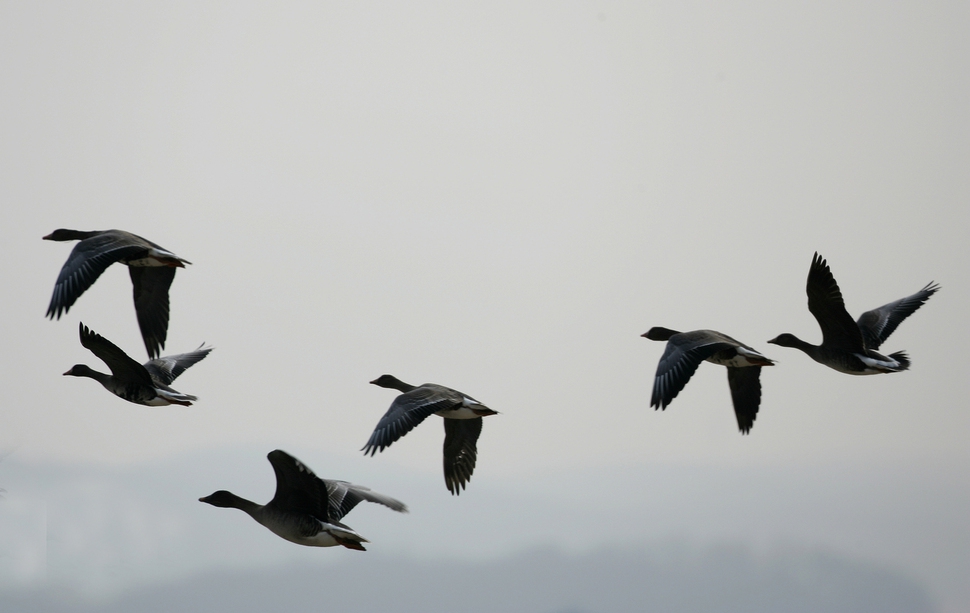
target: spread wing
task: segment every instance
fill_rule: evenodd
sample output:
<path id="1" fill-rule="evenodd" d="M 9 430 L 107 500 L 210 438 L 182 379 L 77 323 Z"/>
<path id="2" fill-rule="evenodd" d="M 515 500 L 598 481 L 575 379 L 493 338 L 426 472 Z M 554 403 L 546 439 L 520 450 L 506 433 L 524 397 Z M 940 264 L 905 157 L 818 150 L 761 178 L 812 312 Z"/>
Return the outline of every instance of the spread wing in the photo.
<path id="1" fill-rule="evenodd" d="M 59 319 L 111 264 L 123 259 L 127 259 L 145 251 L 145 247 L 131 244 L 125 241 L 123 236 L 109 232 L 85 239 L 76 244 L 62 268 L 57 279 L 50 304 L 47 313 L 47 317 Z"/>
<path id="2" fill-rule="evenodd" d="M 477 440 L 481 434 L 483 419 L 479 417 L 470 419 L 444 419 L 445 437 L 443 448 L 443 462 L 446 485 L 451 493 L 457 495 L 471 478 L 477 460 Z"/>
<path id="3" fill-rule="evenodd" d="M 139 383 L 154 389 L 155 385 L 147 369 L 139 364 L 113 343 L 88 328 L 82 322 L 79 327 L 80 342 L 106 364 L 116 378 L 124 382 Z"/>
<path id="4" fill-rule="evenodd" d="M 311 470 L 294 457 L 281 450 L 273 450 L 267 457 L 274 469 L 277 481 L 276 492 L 270 504 L 289 511 L 311 515 L 321 521 L 327 522 L 329 518 L 329 497 L 326 483 L 317 477 Z"/>
<path id="5" fill-rule="evenodd" d="M 398 396 L 378 423 L 374 431 L 363 449 L 365 455 L 373 455 L 387 447 L 411 430 L 429 416 L 439 411 L 457 408 L 462 405 L 464 398 L 459 392 L 438 385 L 423 385 Z"/>
<path id="6" fill-rule="evenodd" d="M 144 364 L 152 378 L 165 385 L 169 385 L 181 374 L 187 369 L 207 356 L 213 348 L 200 346 L 200 348 L 190 352 L 157 358 Z"/>
<path id="7" fill-rule="evenodd" d="M 861 332 L 867 348 L 873 350 L 878 350 L 882 343 L 891 335 L 901 322 L 921 307 L 934 293 L 940 289 L 939 285 L 931 282 L 918 292 L 912 295 L 863 313 L 858 320 L 857 325 Z"/>
<path id="8" fill-rule="evenodd" d="M 863 338 L 858 326 L 845 309 L 843 298 L 839 288 L 825 260 L 817 252 L 813 259 L 807 282 L 808 307 L 820 326 L 823 336 L 823 345 L 833 349 L 839 349 L 854 353 L 860 353 L 864 351 Z"/>
<path id="9" fill-rule="evenodd" d="M 762 366 L 748 366 L 746 367 L 728 367 L 728 380 L 731 391 L 734 408 L 739 428 L 743 434 L 747 434 L 753 426 L 760 406 L 761 394 L 760 373 Z"/>
<path id="10" fill-rule="evenodd" d="M 671 337 L 659 362 L 656 372 L 651 400 L 651 406 L 663 409 L 672 402 L 687 383 L 702 361 L 721 350 L 734 347 L 729 343 L 712 339 L 693 340 L 688 333 L 682 333 Z"/>
<path id="11" fill-rule="evenodd" d="M 343 481 L 329 480 L 322 480 L 325 484 L 328 493 L 329 503 L 329 516 L 331 521 L 338 521 L 348 514 L 359 503 L 363 501 L 378 503 L 399 512 L 407 512 L 407 508 L 404 503 L 393 498 L 374 492 L 368 488 Z"/>
<path id="12" fill-rule="evenodd" d="M 130 266 L 129 271 L 133 287 L 133 296 L 138 322 L 149 357 L 154 359 L 164 347 L 169 320 L 169 289 L 174 279 L 176 268 L 168 266 Z"/>

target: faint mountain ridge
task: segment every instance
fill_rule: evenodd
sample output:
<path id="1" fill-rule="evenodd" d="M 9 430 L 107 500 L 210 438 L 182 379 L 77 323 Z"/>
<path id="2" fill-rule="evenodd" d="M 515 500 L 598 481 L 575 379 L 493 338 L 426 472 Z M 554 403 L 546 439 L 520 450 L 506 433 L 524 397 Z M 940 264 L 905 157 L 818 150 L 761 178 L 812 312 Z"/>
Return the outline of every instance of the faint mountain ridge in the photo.
<path id="1" fill-rule="evenodd" d="M 268 611 L 332 610 L 347 613 L 377 611 L 440 613 L 460 611 L 470 613 L 630 613 L 646 611 L 676 611 L 682 613 L 763 613 L 783 611 L 790 613 L 934 613 L 938 611 L 925 586 L 899 572 L 878 565 L 812 550 L 788 548 L 761 555 L 733 544 L 697 547 L 681 542 L 665 542 L 651 548 L 623 550 L 611 548 L 574 556 L 545 548 L 485 562 L 445 560 L 421 561 L 394 557 L 356 556 L 339 565 L 314 563 L 232 572 L 216 572 L 127 592 L 111 600 L 83 603 L 66 592 L 0 593 L 0 610 L 28 613 L 204 612 L 261 613 Z"/>

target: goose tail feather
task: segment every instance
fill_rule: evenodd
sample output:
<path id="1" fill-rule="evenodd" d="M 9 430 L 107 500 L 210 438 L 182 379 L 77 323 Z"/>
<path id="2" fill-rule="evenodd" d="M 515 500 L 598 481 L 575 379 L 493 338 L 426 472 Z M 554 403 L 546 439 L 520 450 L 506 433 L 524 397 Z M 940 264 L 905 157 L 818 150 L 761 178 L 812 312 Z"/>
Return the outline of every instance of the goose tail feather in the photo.
<path id="1" fill-rule="evenodd" d="M 900 351 L 890 354 L 888 357 L 894 360 L 899 363 L 899 368 L 896 370 L 899 371 L 908 370 L 911 363 L 909 357 L 905 351 Z"/>

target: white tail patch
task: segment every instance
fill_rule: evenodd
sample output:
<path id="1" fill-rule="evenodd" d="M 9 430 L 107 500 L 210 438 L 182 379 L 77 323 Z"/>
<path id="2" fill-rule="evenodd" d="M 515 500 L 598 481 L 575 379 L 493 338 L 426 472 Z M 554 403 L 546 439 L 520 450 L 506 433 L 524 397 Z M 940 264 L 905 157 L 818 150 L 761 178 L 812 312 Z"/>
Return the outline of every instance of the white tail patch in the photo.
<path id="1" fill-rule="evenodd" d="M 859 358 L 866 367 L 862 374 L 875 374 L 893 372 L 898 371 L 902 366 L 897 360 L 879 360 L 865 355 L 857 354 L 853 354 Z"/>

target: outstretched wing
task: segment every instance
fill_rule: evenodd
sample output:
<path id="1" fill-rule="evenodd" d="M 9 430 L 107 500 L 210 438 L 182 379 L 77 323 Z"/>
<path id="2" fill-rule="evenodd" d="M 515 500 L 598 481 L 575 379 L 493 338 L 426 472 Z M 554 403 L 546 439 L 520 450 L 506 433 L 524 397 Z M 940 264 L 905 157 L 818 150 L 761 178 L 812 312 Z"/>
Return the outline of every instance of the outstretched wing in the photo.
<path id="1" fill-rule="evenodd" d="M 481 434 L 483 419 L 479 417 L 470 419 L 444 419 L 445 437 L 443 448 L 443 463 L 446 485 L 450 492 L 455 495 L 460 494 L 466 483 L 470 480 L 476 464 L 477 454 L 477 440 Z"/>
<path id="2" fill-rule="evenodd" d="M 168 266 L 130 266 L 129 271 L 133 287 L 133 295 L 137 318 L 147 352 L 150 358 L 156 358 L 165 344 L 169 319 L 169 289 L 174 279 L 176 268 Z"/>
<path id="3" fill-rule="evenodd" d="M 820 326 L 823 336 L 823 344 L 833 349 L 840 349 L 854 353 L 862 353 L 864 348 L 862 335 L 857 324 L 846 311 L 840 290 L 826 262 L 819 254 L 815 253 L 808 277 L 807 283 L 808 307 Z"/>
<path id="4" fill-rule="evenodd" d="M 882 343 L 889 337 L 902 321 L 919 309 L 934 293 L 940 289 L 939 285 L 931 282 L 918 292 L 912 295 L 863 313 L 858 320 L 857 325 L 862 334 L 866 347 L 873 350 L 878 350 Z"/>
<path id="5" fill-rule="evenodd" d="M 160 357 L 147 362 L 144 366 L 152 377 L 164 385 L 169 385 L 188 368 L 203 359 L 212 351 L 212 347 L 204 347 L 200 345 L 199 349 L 186 353 Z"/>
<path id="6" fill-rule="evenodd" d="M 721 350 L 734 347 L 729 343 L 712 339 L 693 339 L 690 333 L 681 333 L 671 337 L 659 362 L 656 372 L 650 406 L 664 410 L 685 386 L 702 361 Z"/>
<path id="7" fill-rule="evenodd" d="M 398 396 L 381 419 L 363 449 L 365 455 L 373 455 L 387 447 L 411 430 L 429 416 L 439 411 L 457 408 L 462 405 L 464 398 L 459 392 L 437 385 L 423 385 Z"/>
<path id="8" fill-rule="evenodd" d="M 761 394 L 760 373 L 762 366 L 749 366 L 745 367 L 727 367 L 729 386 L 731 391 L 733 404 L 739 428 L 743 434 L 747 434 L 753 426 L 760 406 Z"/>
<path id="9" fill-rule="evenodd" d="M 132 245 L 124 241 L 119 234 L 107 232 L 83 240 L 76 244 L 62 268 L 57 279 L 50 304 L 47 313 L 47 317 L 59 319 L 111 264 L 123 259 L 127 259 L 145 251 L 144 246 Z"/>
<path id="10" fill-rule="evenodd" d="M 338 521 L 348 514 L 358 504 L 363 501 L 378 503 L 399 512 L 409 511 L 404 503 L 388 496 L 374 492 L 366 487 L 353 484 L 348 482 L 323 479 L 328 492 L 330 521 Z"/>
<path id="11" fill-rule="evenodd" d="M 276 492 L 270 504 L 295 512 L 305 513 L 325 522 L 329 520 L 328 503 L 328 491 L 325 483 L 300 461 L 282 450 L 273 450 L 267 457 L 274 469 L 277 481 Z"/>
<path id="12" fill-rule="evenodd" d="M 93 353 L 106 364 L 117 379 L 127 382 L 138 383 L 153 389 L 155 385 L 148 371 L 143 365 L 139 364 L 113 343 L 88 328 L 81 322 L 79 328 L 80 341 L 82 345 Z"/>

